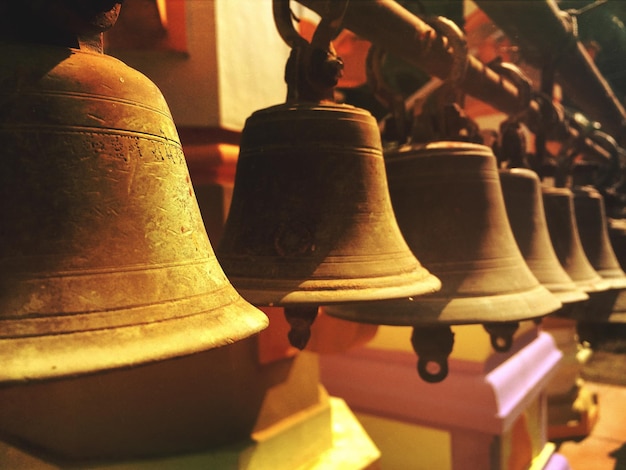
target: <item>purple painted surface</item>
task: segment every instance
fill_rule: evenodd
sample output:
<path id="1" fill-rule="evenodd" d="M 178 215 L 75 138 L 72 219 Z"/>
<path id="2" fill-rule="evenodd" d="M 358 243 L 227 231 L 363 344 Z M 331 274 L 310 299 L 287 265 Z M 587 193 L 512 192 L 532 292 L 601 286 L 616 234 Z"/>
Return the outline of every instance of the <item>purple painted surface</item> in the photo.
<path id="1" fill-rule="evenodd" d="M 549 460 L 545 466 L 543 470 L 571 470 L 569 463 L 565 456 L 558 453 L 554 453 Z"/>

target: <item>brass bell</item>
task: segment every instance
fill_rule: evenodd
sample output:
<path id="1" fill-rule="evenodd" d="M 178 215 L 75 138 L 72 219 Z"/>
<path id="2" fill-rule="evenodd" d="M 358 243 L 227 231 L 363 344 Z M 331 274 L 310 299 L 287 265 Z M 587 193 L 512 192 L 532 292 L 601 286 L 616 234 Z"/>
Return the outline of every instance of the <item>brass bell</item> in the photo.
<path id="1" fill-rule="evenodd" d="M 597 295 L 591 301 L 584 318 L 578 323 L 577 328 L 580 339 L 596 345 L 602 338 L 606 323 L 616 322 L 625 317 L 626 303 L 623 292 L 626 287 L 626 276 L 619 263 L 610 241 L 603 197 L 593 186 L 580 186 L 573 189 L 576 220 L 583 248 L 592 266 L 602 278 L 609 282 L 609 289 L 601 295 Z"/>
<path id="2" fill-rule="evenodd" d="M 592 267 L 584 251 L 577 227 L 573 193 L 569 188 L 542 186 L 542 195 L 548 229 L 554 250 L 561 264 L 574 283 L 586 293 L 591 294 L 607 291 L 610 286 L 609 282 L 603 279 Z"/>
<path id="3" fill-rule="evenodd" d="M 498 350 L 508 350 L 518 321 L 537 318 L 555 311 L 562 306 L 558 299 L 538 282 L 524 261 L 516 243 L 507 219 L 495 157 L 490 148 L 482 145 L 462 142 L 443 141 L 420 145 L 408 145 L 386 153 L 386 165 L 392 204 L 402 232 L 412 250 L 432 273 L 442 280 L 442 288 L 439 292 L 419 297 L 383 302 L 375 302 L 338 306 L 327 309 L 327 313 L 349 320 L 394 325 L 414 325 L 413 345 L 418 355 L 418 371 L 423 379 L 432 382 L 443 380 L 447 373 L 447 356 L 450 352 L 452 335 L 448 325 L 482 323 L 490 331 L 493 346 Z M 443 349 L 439 343 L 446 343 Z"/>
<path id="4" fill-rule="evenodd" d="M 577 226 L 584 252 L 592 266 L 601 277 L 609 282 L 611 289 L 626 289 L 626 276 L 617 259 L 610 241 L 608 231 L 608 223 L 606 218 L 603 198 L 599 191 L 591 186 L 580 186 L 573 189 L 575 215 Z"/>
<path id="5" fill-rule="evenodd" d="M 231 206 L 217 253 L 225 272 L 242 296 L 253 304 L 291 307 L 327 305 L 337 303 L 403 297 L 431 292 L 439 288 L 439 281 L 420 265 L 402 237 L 395 219 L 388 192 L 379 131 L 375 120 L 368 112 L 351 106 L 332 104 L 284 104 L 256 112 L 245 121 Z"/>
<path id="6" fill-rule="evenodd" d="M 58 378 L 133 366 L 194 353 L 226 345 L 256 333 L 267 325 L 267 316 L 244 301 L 227 280 L 213 252 L 201 218 L 176 128 L 161 92 L 147 78 L 116 59 L 93 51 L 45 45 L 3 43 L 0 47 L 0 100 L 2 104 L 0 139 L 3 164 L 0 183 L 0 384 Z"/>
<path id="7" fill-rule="evenodd" d="M 294 30 L 287 2 L 275 0 L 273 4 L 277 30 L 293 50 L 286 66 L 287 103 L 256 111 L 246 121 L 242 134 L 231 205 L 217 253 L 224 270 L 243 297 L 255 305 L 285 307 L 285 315 L 292 328 L 289 334 L 291 344 L 301 349 L 305 347 L 319 306 L 341 303 L 403 297 L 433 292 L 440 287 L 440 282 L 419 263 L 405 242 L 397 225 L 389 197 L 379 128 L 373 116 L 366 110 L 333 102 L 333 91 L 342 67 L 341 59 L 335 55 L 330 40 L 335 35 L 347 2 L 335 2 L 318 26 L 310 44 Z"/>
<path id="8" fill-rule="evenodd" d="M 507 215 L 514 237 L 526 263 L 537 280 L 561 301 L 563 307 L 558 313 L 562 315 L 566 315 L 582 302 L 588 300 L 589 296 L 573 282 L 560 263 L 552 244 L 546 221 L 540 181 L 536 172 L 525 168 L 501 169 L 499 173 Z"/>

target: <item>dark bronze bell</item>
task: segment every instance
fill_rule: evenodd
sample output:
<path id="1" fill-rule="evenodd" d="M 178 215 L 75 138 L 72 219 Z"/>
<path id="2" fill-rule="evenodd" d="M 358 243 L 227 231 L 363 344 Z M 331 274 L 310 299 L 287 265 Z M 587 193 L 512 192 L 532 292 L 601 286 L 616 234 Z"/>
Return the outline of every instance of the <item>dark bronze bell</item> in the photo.
<path id="1" fill-rule="evenodd" d="M 558 299 L 538 282 L 525 263 L 511 231 L 506 214 L 495 157 L 489 147 L 469 143 L 446 141 L 423 145 L 405 146 L 395 151 L 386 153 L 386 168 L 393 207 L 402 232 L 412 250 L 430 271 L 442 280 L 442 289 L 434 294 L 386 302 L 375 302 L 338 306 L 326 309 L 327 313 L 349 320 L 394 325 L 414 325 L 413 345 L 419 357 L 418 370 L 425 380 L 433 382 L 443 380 L 447 373 L 447 353 L 438 348 L 437 342 L 443 342 L 451 349 L 449 325 L 480 323 L 485 324 L 492 335 L 492 343 L 497 350 L 508 350 L 518 321 L 537 318 L 555 311 L 562 306 Z"/>
<path id="2" fill-rule="evenodd" d="M 593 347 L 601 347 L 601 343 L 617 338 L 623 340 L 623 327 L 626 322 L 626 289 L 610 289 L 597 299 L 592 305 L 591 315 L 584 316 L 577 324 L 577 331 L 580 339 L 587 342 Z M 621 269 L 626 268 L 626 219 L 616 218 L 607 218 L 607 225 L 609 241 Z"/>
<path id="3" fill-rule="evenodd" d="M 202 221 L 177 132 L 161 92 L 146 77 L 113 58 L 99 53 L 66 47 L 0 44 L 0 102 L 0 150 L 3 161 L 0 183 L 0 383 L 40 380 L 128 367 L 195 353 L 235 342 L 262 330 L 267 324 L 267 316 L 243 300 L 227 280 L 213 252 Z"/>
<path id="4" fill-rule="evenodd" d="M 540 181 L 538 176 L 533 170 L 522 168 L 500 169 L 500 178 L 508 219 L 517 244 L 526 263 L 537 280 L 559 299 L 564 306 L 558 313 L 565 315 L 574 305 L 588 300 L 589 296 L 573 282 L 560 263 L 554 250 L 549 234 L 544 211 Z"/>
<path id="5" fill-rule="evenodd" d="M 567 188 L 542 186 L 542 193 L 547 225 L 554 250 L 561 264 L 567 273 L 577 286 L 587 293 L 591 294 L 608 290 L 610 286 L 609 282 L 601 277 L 594 269 L 590 263 L 584 251 L 577 226 L 573 194 L 571 190 Z"/>
<path id="6" fill-rule="evenodd" d="M 585 317 L 577 324 L 577 329 L 580 339 L 587 341 L 593 346 L 602 340 L 603 332 L 606 323 L 613 322 L 618 322 L 625 317 L 626 301 L 622 293 L 626 287 L 626 276 L 620 265 L 612 246 L 609 235 L 603 196 L 593 186 L 578 186 L 573 189 L 576 220 L 583 248 L 591 264 L 601 277 L 609 282 L 610 286 L 606 292 L 591 299 Z"/>
<path id="7" fill-rule="evenodd" d="M 606 218 L 603 198 L 599 191 L 591 186 L 582 186 L 573 188 L 574 198 L 574 206 L 577 226 L 584 252 L 592 266 L 601 277 L 609 282 L 611 289 L 626 289 L 626 276 L 617 259 L 610 241 L 608 231 L 608 223 Z"/>
<path id="8" fill-rule="evenodd" d="M 375 119 L 366 111 L 348 105 L 304 103 L 280 105 L 255 112 L 247 120 L 243 132 L 231 206 L 217 254 L 230 280 L 245 299 L 256 305 L 295 306 L 314 306 L 417 295 L 436 290 L 440 284 L 417 260 L 402 237 L 396 222 L 389 198 L 379 131 Z"/>

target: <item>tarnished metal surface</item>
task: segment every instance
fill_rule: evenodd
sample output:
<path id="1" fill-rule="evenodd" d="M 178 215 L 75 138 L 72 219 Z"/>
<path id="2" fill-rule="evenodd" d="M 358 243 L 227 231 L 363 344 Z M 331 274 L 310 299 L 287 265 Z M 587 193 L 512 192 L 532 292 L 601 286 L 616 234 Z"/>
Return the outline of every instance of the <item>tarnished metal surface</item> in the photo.
<path id="1" fill-rule="evenodd" d="M 214 348 L 246 337 L 266 327 L 267 318 L 238 295 L 226 278 L 215 257 L 202 222 L 176 129 L 161 92 L 144 76 L 115 59 L 100 54 L 59 47 L 1 45 L 0 50 L 0 155 L 2 162 L 0 180 L 0 382 L 44 379 L 130 366 Z"/>
<path id="2" fill-rule="evenodd" d="M 285 104 L 258 111 L 248 118 L 243 132 L 231 208 L 217 252 L 219 260 L 232 283 L 248 301 L 256 305 L 324 305 L 332 303 L 402 297 L 432 292 L 441 286 L 439 281 L 420 265 L 404 241 L 395 220 L 388 193 L 379 131 L 375 120 L 368 112 L 347 105 L 327 104 Z"/>

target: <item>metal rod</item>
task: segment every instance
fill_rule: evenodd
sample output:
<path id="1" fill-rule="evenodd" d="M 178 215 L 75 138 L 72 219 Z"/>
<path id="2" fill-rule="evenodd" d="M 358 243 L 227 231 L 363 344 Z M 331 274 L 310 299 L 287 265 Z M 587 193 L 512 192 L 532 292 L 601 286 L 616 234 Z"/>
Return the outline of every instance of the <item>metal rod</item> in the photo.
<path id="1" fill-rule="evenodd" d="M 439 35 L 434 29 L 393 0 L 361 0 L 349 2 L 344 18 L 344 26 L 349 30 L 435 77 L 445 79 L 449 76 L 452 65 L 452 54 L 448 47 L 446 38 Z M 474 57 L 470 56 L 466 74 L 460 85 L 465 92 L 507 114 L 515 114 L 523 110 L 525 105 L 518 96 L 518 91 L 514 84 L 499 75 Z M 324 11 L 325 0 L 296 0 L 301 4 L 320 14 Z"/>
<path id="2" fill-rule="evenodd" d="M 541 68 L 547 65 L 554 67 L 556 82 L 560 84 L 566 96 L 589 117 L 600 122 L 603 128 L 623 144 L 626 140 L 626 111 L 576 35 L 575 18 L 568 20 L 554 0 L 548 0 L 528 2 L 514 2 L 502 0 L 476 0 L 477 5 L 511 38 L 519 45 L 523 56 L 532 63 Z"/>
<path id="3" fill-rule="evenodd" d="M 361 37 L 383 48 L 437 78 L 446 79 L 450 73 L 453 55 L 447 46 L 447 40 L 422 20 L 392 0 L 360 0 L 350 2 L 344 16 L 344 26 Z M 575 42 L 571 48 L 572 58 L 562 57 L 557 64 L 561 86 L 592 119 L 596 120 L 621 143 L 626 142 L 626 114 L 608 85 L 580 44 Z M 470 56 L 466 74 L 460 86 L 466 93 L 509 115 L 520 113 L 526 105 L 514 84 L 491 69 L 474 57 Z M 503 23 L 513 24 L 526 35 L 532 35 L 531 29 L 535 32 L 538 17 L 536 13 L 528 17 L 524 12 L 528 5 L 545 3 L 542 15 L 550 14 L 548 21 L 563 28 L 563 23 L 557 21 L 554 2 L 513 2 L 501 0 L 478 0 L 479 5 L 487 10 L 489 6 L 497 5 L 502 14 L 492 18 L 501 28 Z M 321 15 L 324 11 L 325 0 L 296 0 L 303 5 Z M 557 42 L 543 35 L 540 47 Z M 539 107 L 533 102 L 529 111 L 533 114 L 539 114 Z M 552 27 L 546 27 L 545 35 L 550 35 Z M 522 24 L 529 25 L 527 32 Z"/>

